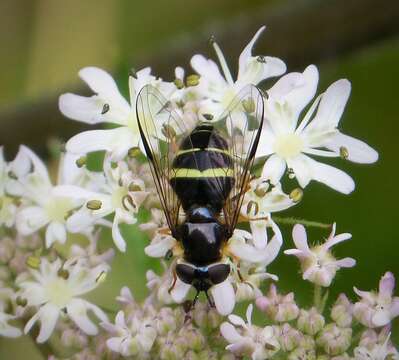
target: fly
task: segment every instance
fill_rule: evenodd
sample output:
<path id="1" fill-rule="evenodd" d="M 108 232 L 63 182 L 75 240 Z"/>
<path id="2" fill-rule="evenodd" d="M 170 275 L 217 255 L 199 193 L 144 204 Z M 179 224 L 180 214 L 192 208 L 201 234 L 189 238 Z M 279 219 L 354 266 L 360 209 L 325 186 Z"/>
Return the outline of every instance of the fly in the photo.
<path id="1" fill-rule="evenodd" d="M 147 85 L 140 92 L 137 99 L 136 109 L 139 129 L 143 146 L 150 163 L 150 167 L 164 213 L 172 236 L 179 241 L 184 251 L 182 258 L 178 260 L 173 272 L 181 281 L 194 287 L 197 291 L 193 304 L 197 300 L 199 293 L 204 292 L 212 305 L 207 291 L 213 286 L 222 283 L 229 277 L 231 270 L 229 262 L 223 254 L 223 248 L 232 235 L 236 226 L 259 140 L 263 123 L 263 100 L 261 91 L 256 86 L 248 86 L 242 90 L 218 119 L 212 116 L 212 121 L 199 122 L 191 127 L 187 126 L 187 121 L 171 108 L 170 103 L 154 87 Z"/>

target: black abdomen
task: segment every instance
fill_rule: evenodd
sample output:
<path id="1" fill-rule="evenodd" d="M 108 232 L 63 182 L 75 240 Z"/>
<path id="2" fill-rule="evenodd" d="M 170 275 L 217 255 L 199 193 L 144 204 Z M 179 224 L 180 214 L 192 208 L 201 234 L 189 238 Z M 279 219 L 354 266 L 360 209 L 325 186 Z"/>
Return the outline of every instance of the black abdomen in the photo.
<path id="1" fill-rule="evenodd" d="M 196 127 L 188 137 L 184 139 L 177 155 L 172 164 L 173 170 L 170 180 L 171 185 L 182 203 L 183 210 L 187 211 L 193 206 L 207 206 L 212 208 L 216 214 L 220 212 L 234 184 L 233 169 L 233 161 L 228 151 L 228 147 L 226 142 L 221 136 L 217 134 L 213 126 L 207 125 L 201 125 Z"/>

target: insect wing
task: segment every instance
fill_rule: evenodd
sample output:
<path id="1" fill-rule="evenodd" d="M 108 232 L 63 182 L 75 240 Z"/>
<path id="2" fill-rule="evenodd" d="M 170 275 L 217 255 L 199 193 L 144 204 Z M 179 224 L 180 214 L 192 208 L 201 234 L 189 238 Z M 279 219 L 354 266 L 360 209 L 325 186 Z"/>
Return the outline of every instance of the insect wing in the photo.
<path id="1" fill-rule="evenodd" d="M 232 161 L 232 165 L 229 174 L 234 180 L 228 197 L 223 208 L 223 219 L 229 231 L 231 236 L 237 223 L 246 190 L 248 186 L 250 178 L 250 171 L 253 164 L 262 129 L 264 116 L 264 105 L 262 92 L 255 86 L 251 85 L 244 88 L 233 100 L 228 107 L 215 123 L 214 125 L 220 135 L 226 140 L 228 152 Z"/>
<path id="2" fill-rule="evenodd" d="M 180 204 L 179 200 L 172 188 L 169 181 L 173 172 L 172 162 L 176 155 L 179 148 L 179 143 L 189 132 L 180 116 L 172 108 L 170 103 L 157 89 L 150 85 L 146 85 L 140 91 L 137 98 L 136 107 L 136 112 L 139 130 L 145 152 L 149 160 L 151 170 L 165 216 L 169 227 L 174 237 L 178 223 Z"/>

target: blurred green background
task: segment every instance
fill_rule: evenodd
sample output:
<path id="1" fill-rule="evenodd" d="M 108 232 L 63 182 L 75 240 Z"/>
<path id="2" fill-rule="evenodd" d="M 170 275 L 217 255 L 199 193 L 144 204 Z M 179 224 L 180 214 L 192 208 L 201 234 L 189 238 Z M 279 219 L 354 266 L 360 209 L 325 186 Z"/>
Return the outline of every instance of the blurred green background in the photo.
<path id="1" fill-rule="evenodd" d="M 309 186 L 301 203 L 286 214 L 292 216 L 329 223 L 336 221 L 338 232 L 351 232 L 354 238 L 336 248 L 337 257 L 352 256 L 359 261 L 355 268 L 341 271 L 336 278 L 334 295 L 344 290 L 351 295 L 354 284 L 362 289 L 376 288 L 380 277 L 389 269 L 399 278 L 399 237 L 397 233 L 398 173 L 397 152 L 399 127 L 398 119 L 399 47 L 399 2 L 395 0 L 382 1 L 372 0 L 255 0 L 247 1 L 229 0 L 177 1 L 128 1 L 71 0 L 62 2 L 53 0 L 23 1 L 1 0 L 0 5 L 0 144 L 6 145 L 7 155 L 11 159 L 20 143 L 25 143 L 46 158 L 48 138 L 55 137 L 64 140 L 86 128 L 83 124 L 62 118 L 57 109 L 57 97 L 65 91 L 89 93 L 79 80 L 77 74 L 80 68 L 90 65 L 102 67 L 114 75 L 122 91 L 127 94 L 127 70 L 149 65 L 163 78 L 172 80 L 174 67 L 181 64 L 189 71 L 189 59 L 197 51 L 215 57 L 206 41 L 214 34 L 225 53 L 231 68 L 235 69 L 238 54 L 261 25 L 265 24 L 269 27 L 256 46 L 256 53 L 278 56 L 287 62 L 289 71 L 302 70 L 312 62 L 319 67 L 321 76 L 320 91 L 339 78 L 348 78 L 353 83 L 352 95 L 340 125 L 344 132 L 364 140 L 379 151 L 380 159 L 377 164 L 366 166 L 336 161 L 339 167 L 349 172 L 356 179 L 357 189 L 352 195 L 344 196 L 316 183 Z M 145 297 L 145 271 L 152 267 L 159 268 L 158 264 L 144 255 L 143 249 L 147 241 L 133 225 L 122 230 L 130 237 L 127 254 L 118 254 L 108 281 L 92 297 L 102 305 L 116 309 L 114 299 L 122 285 L 129 285 L 138 299 Z M 281 256 L 268 270 L 280 277 L 279 286 L 286 291 L 296 290 L 302 302 L 311 296 L 311 288 L 300 279 L 296 259 Z M 0 359 L 25 358 L 29 348 L 29 359 L 40 359 L 29 339 L 19 340 L 0 340 Z M 316 241 L 329 234 L 323 230 L 310 228 L 310 238 Z M 293 247 L 289 227 L 283 227 L 286 247 Z M 111 246 L 106 235 L 102 247 Z M 398 339 L 397 330 L 393 336 Z"/>

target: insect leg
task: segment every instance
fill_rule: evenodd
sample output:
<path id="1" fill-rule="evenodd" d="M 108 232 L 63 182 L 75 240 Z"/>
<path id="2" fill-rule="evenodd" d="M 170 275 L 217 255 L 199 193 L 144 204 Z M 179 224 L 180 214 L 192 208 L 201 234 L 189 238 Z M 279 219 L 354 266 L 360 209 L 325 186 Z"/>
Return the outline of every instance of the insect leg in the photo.
<path id="1" fill-rule="evenodd" d="M 173 276 L 173 281 L 171 286 L 169 287 L 168 291 L 169 295 L 173 289 L 174 288 L 176 284 L 177 278 L 176 270 L 174 268 L 172 272 Z"/>

